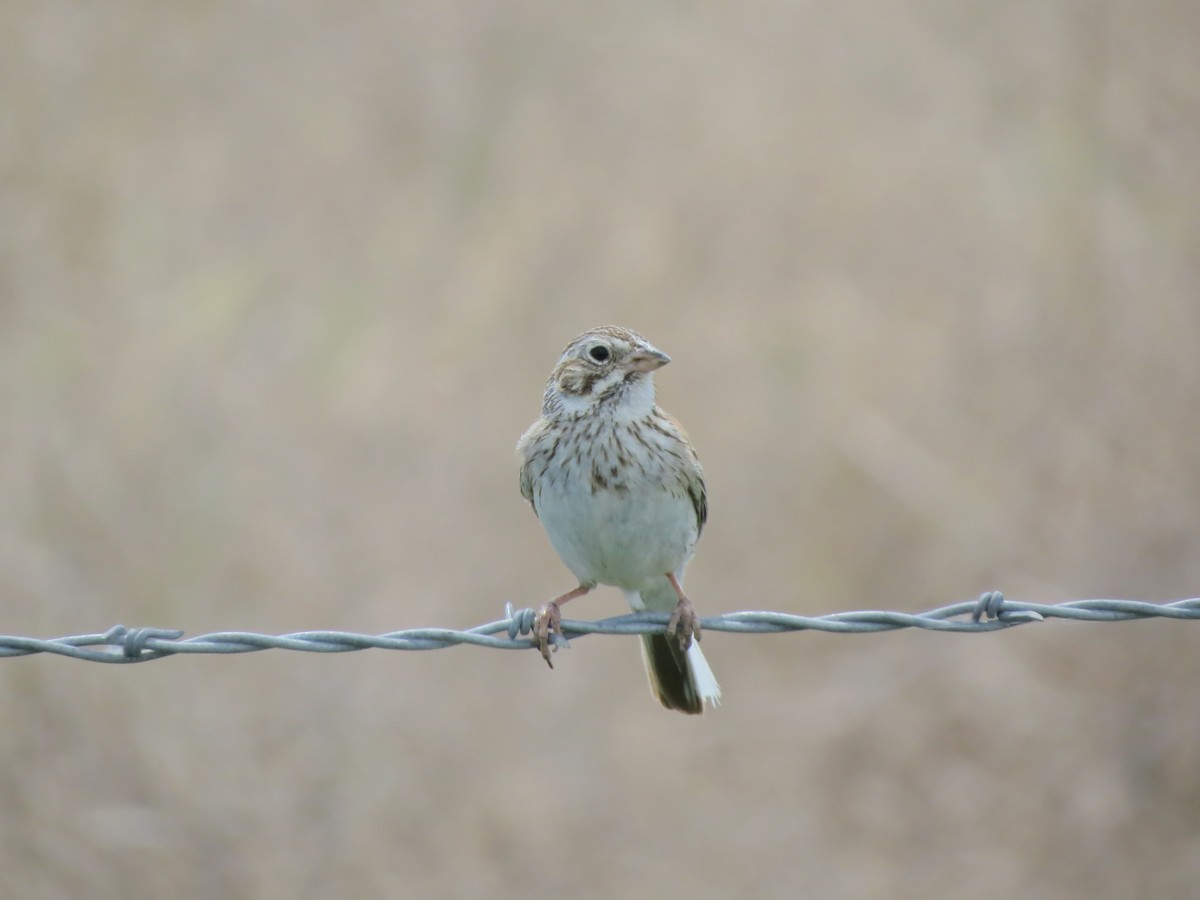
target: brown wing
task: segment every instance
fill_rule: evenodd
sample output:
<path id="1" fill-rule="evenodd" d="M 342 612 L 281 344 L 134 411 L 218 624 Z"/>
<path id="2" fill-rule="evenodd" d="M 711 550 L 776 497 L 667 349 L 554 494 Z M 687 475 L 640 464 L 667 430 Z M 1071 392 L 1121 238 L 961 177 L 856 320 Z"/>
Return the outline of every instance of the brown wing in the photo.
<path id="1" fill-rule="evenodd" d="M 707 520 L 708 510 L 706 487 L 703 477 L 703 472 L 697 460 L 694 476 L 689 479 L 688 492 L 696 512 L 698 523 L 697 529 L 699 537 Z"/>
<path id="2" fill-rule="evenodd" d="M 683 446 L 683 460 L 686 465 L 686 471 L 683 476 L 684 486 L 691 500 L 697 516 L 697 530 L 698 536 L 707 520 L 708 511 L 707 494 L 702 468 L 697 455 L 682 425 L 674 418 L 660 409 L 657 409 L 668 423 L 675 436 Z"/>
<path id="3" fill-rule="evenodd" d="M 534 499 L 532 464 L 538 439 L 545 427 L 545 420 L 539 418 L 519 439 L 516 450 L 520 464 L 520 474 L 519 478 L 520 490 L 523 497 L 530 502 L 531 507 L 537 516 L 537 511 Z"/>

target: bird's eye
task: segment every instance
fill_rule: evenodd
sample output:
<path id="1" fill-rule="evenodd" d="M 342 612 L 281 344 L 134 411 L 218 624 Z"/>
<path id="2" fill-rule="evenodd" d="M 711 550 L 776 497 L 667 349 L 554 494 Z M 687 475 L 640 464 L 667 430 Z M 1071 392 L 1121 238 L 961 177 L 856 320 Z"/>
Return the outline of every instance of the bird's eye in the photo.
<path id="1" fill-rule="evenodd" d="M 596 345 L 589 350 L 588 354 L 592 360 L 598 363 L 602 363 L 608 360 L 610 356 L 610 352 L 608 348 L 602 345 Z"/>

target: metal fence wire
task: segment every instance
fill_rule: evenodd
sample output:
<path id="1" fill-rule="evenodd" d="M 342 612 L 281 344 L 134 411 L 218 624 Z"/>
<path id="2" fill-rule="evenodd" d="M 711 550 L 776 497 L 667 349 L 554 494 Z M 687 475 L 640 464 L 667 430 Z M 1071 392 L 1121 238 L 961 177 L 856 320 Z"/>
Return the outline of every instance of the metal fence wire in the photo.
<path id="1" fill-rule="evenodd" d="M 322 653 L 337 653 L 371 649 L 402 650 L 437 650 L 464 644 L 507 650 L 528 650 L 534 646 L 529 638 L 535 614 L 533 609 L 516 610 L 508 603 L 503 619 L 464 630 L 445 628 L 415 628 L 375 635 L 335 631 L 311 631 L 277 635 L 242 632 L 217 632 L 185 639 L 183 631 L 163 628 L 114 626 L 105 632 L 46 639 L 0 635 L 0 658 L 46 653 L 100 663 L 139 663 L 181 654 L 225 654 L 277 649 Z M 1111 599 L 1079 600 L 1050 605 L 1008 600 L 999 591 L 989 591 L 975 601 L 962 602 L 916 614 L 891 611 L 854 611 L 812 616 L 766 611 L 744 611 L 700 618 L 705 631 L 753 634 L 810 631 L 858 634 L 913 628 L 952 633 L 985 633 L 1054 618 L 1094 622 L 1119 622 L 1152 618 L 1200 620 L 1200 597 L 1164 603 Z M 591 634 L 628 635 L 663 632 L 670 617 L 667 613 L 636 613 L 592 622 L 563 619 L 563 636 L 553 636 L 557 643 Z"/>

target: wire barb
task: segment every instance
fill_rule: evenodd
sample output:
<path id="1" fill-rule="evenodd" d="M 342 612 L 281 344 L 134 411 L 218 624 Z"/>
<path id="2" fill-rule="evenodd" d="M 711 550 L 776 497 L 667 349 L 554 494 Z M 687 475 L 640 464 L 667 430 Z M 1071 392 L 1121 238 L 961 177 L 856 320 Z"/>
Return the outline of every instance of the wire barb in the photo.
<path id="1" fill-rule="evenodd" d="M 536 615 L 534 609 L 515 609 L 510 602 L 505 608 L 505 618 L 468 629 L 420 628 L 373 635 L 334 631 L 315 631 L 273 635 L 244 632 L 220 632 L 189 638 L 176 629 L 111 627 L 107 632 L 47 639 L 0 635 L 0 658 L 46 653 L 100 663 L 139 663 L 179 654 L 229 654 L 281 649 L 305 652 L 336 653 L 369 649 L 432 650 L 467 644 L 497 649 L 526 650 L 535 647 L 529 636 Z M 1082 600 L 1050 605 L 1008 600 L 999 591 L 988 591 L 977 600 L 957 603 L 917 614 L 888 611 L 852 611 L 810 617 L 772 611 L 741 611 L 699 619 L 704 630 L 748 634 L 812 631 L 857 634 L 913 628 L 954 633 L 986 633 L 1051 618 L 1098 622 L 1114 622 L 1153 618 L 1200 620 L 1200 597 L 1164 603 L 1114 599 Z M 664 633 L 670 613 L 641 612 L 592 622 L 562 620 L 563 636 L 580 637 L 592 634 L 626 635 Z"/>
<path id="2" fill-rule="evenodd" d="M 1033 610 L 1016 610 L 1005 607 L 1005 597 L 1000 591 L 988 591 L 981 595 L 972 614 L 972 621 L 978 623 L 983 619 L 1014 623 L 1023 622 L 1041 621 L 1045 618 L 1039 613 Z"/>

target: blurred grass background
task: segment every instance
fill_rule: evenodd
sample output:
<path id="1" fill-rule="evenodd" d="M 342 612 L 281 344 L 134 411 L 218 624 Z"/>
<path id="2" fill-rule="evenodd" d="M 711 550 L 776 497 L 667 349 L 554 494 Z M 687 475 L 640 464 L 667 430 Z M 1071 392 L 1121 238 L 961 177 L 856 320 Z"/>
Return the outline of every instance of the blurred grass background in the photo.
<path id="1" fill-rule="evenodd" d="M 149 624 L 200 631 L 468 627 L 571 586 L 518 490 L 513 443 L 537 413 L 544 378 L 567 340 L 593 324 L 629 324 L 673 355 L 659 397 L 686 424 L 707 468 L 712 514 L 688 580 L 700 611 L 930 608 L 993 589 L 1040 602 L 1100 596 L 1163 600 L 1195 595 L 1200 581 L 1200 11 L 1188 0 L 881 4 L 451 2 L 87 4 L 9 0 L 0 27 L 0 632 L 49 636 Z M 996 635 L 707 637 L 727 704 L 698 721 L 661 711 L 648 695 L 634 639 L 578 640 L 550 673 L 536 655 L 482 651 L 186 658 L 111 669 L 52 657 L 0 661 L 0 895 L 32 898 L 426 896 L 1188 897 L 1200 879 L 1200 630 L 1158 621 L 1108 626 L 1053 622 Z M 624 608 L 611 589 L 573 605 L 572 617 L 599 618 Z"/>

